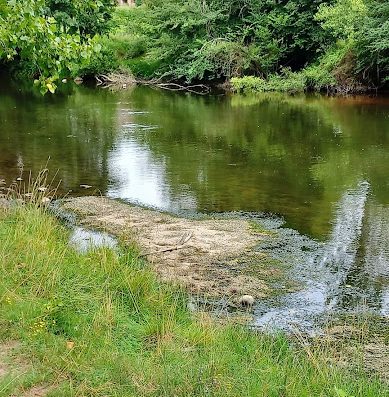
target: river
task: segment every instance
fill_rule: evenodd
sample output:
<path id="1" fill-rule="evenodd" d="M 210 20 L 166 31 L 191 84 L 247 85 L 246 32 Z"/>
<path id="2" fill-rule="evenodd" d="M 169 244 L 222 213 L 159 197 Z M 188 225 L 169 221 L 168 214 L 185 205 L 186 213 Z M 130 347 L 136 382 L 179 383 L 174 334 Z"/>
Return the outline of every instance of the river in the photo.
<path id="1" fill-rule="evenodd" d="M 350 97 L 330 97 L 319 95 L 300 95 L 264 94 L 252 96 L 230 95 L 199 96 L 160 91 L 145 87 L 115 91 L 68 85 L 57 94 L 43 97 L 31 91 L 21 91 L 10 82 L 0 86 L 0 178 L 8 184 L 19 177 L 28 180 L 28 172 L 36 173 L 46 165 L 61 183 L 58 193 L 73 195 L 99 194 L 158 209 L 180 214 L 207 213 L 267 214 L 282 232 L 279 239 L 297 240 L 302 252 L 307 251 L 307 255 L 294 258 L 295 272 L 307 279 L 307 286 L 300 295 L 283 297 L 275 310 L 258 309 L 258 323 L 288 316 L 303 317 L 311 310 L 316 313 L 333 308 L 358 310 L 363 307 L 389 317 L 389 98 L 360 96 Z M 275 247 L 261 247 L 273 252 Z"/>

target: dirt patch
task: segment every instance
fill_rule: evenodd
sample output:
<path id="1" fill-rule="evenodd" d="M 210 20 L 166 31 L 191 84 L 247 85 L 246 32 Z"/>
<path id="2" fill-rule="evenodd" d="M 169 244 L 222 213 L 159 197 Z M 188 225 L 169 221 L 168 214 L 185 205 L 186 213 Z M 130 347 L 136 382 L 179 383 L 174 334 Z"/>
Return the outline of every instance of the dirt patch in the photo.
<path id="1" fill-rule="evenodd" d="M 242 220 L 197 220 L 181 218 L 151 210 L 125 204 L 102 197 L 80 197 L 63 201 L 60 205 L 63 209 L 77 214 L 81 224 L 89 227 L 102 229 L 125 240 L 128 244 L 135 242 L 163 280 L 177 283 L 185 287 L 192 293 L 216 297 L 227 296 L 235 299 L 244 294 L 250 294 L 257 298 L 266 297 L 272 290 L 263 278 L 245 274 L 243 269 L 239 269 L 239 261 L 248 257 L 252 260 L 260 260 L 264 255 L 260 253 L 253 254 L 252 249 L 265 235 L 258 233 L 254 233 L 248 221 Z M 180 249 L 166 250 L 177 246 L 190 235 L 189 239 Z"/>
<path id="2" fill-rule="evenodd" d="M 345 368 L 352 369 L 354 365 L 361 365 L 367 371 L 377 375 L 382 380 L 389 383 L 389 350 L 387 324 L 381 326 L 384 319 L 372 318 L 368 322 L 364 321 L 361 324 L 350 319 L 350 324 L 336 325 L 330 327 L 326 330 L 325 335 L 318 339 L 319 345 L 324 346 L 326 351 L 333 362 Z"/>
<path id="3" fill-rule="evenodd" d="M 5 376 L 9 374 L 13 371 L 13 367 L 11 364 L 11 357 L 13 350 L 17 348 L 19 345 L 19 343 L 15 341 L 9 341 L 1 343 L 0 344 L 0 378 Z"/>
<path id="4" fill-rule="evenodd" d="M 376 372 L 379 376 L 387 382 L 389 382 L 389 346 L 379 341 L 374 342 L 376 343 L 370 343 L 364 346 L 364 362 L 366 369 Z"/>
<path id="5" fill-rule="evenodd" d="M 326 330 L 326 336 L 331 337 L 336 340 L 337 338 L 340 339 L 345 339 L 345 338 L 349 339 L 351 338 L 356 339 L 360 339 L 362 334 L 362 330 L 361 329 L 351 325 L 334 325 Z"/>
<path id="6" fill-rule="evenodd" d="M 12 340 L 0 343 L 0 379 L 6 376 L 10 376 L 10 383 L 13 383 L 13 379 L 19 379 L 23 375 L 27 374 L 31 369 L 29 364 L 20 359 L 17 353 L 17 350 L 20 346 L 20 342 Z M 12 394 L 12 397 L 44 397 L 55 387 L 52 385 L 35 385 L 30 388 L 18 390 L 17 394 Z M 16 389 L 20 388 L 16 385 Z"/>
<path id="7" fill-rule="evenodd" d="M 47 395 L 53 388 L 53 386 L 51 385 L 37 385 L 39 386 L 34 386 L 18 395 L 20 397 L 43 397 Z"/>

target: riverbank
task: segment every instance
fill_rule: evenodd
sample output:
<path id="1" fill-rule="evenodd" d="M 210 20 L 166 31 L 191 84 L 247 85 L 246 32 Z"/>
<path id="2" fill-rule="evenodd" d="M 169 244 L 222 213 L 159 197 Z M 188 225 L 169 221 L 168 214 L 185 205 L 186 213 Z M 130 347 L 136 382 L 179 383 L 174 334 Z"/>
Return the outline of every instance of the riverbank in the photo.
<path id="1" fill-rule="evenodd" d="M 339 0 L 334 3 L 322 0 L 315 2 L 291 0 L 284 4 L 250 1 L 243 6 L 238 2 L 209 3 L 164 1 L 137 2 L 136 7 L 115 7 L 115 2 L 105 0 L 97 7 L 92 4 L 80 9 L 70 6 L 63 9 L 54 4 L 32 4 L 32 9 L 13 3 L 4 5 L 0 11 L 0 23 L 8 28 L 1 30 L 3 51 L 0 55 L 0 64 L 15 75 L 36 85 L 42 94 L 55 93 L 58 85 L 77 76 L 86 77 L 128 72 L 138 79 L 181 89 L 190 84 L 228 82 L 235 88 L 242 87 L 247 91 L 278 91 L 299 92 L 303 90 L 347 93 L 360 92 L 368 87 L 376 89 L 388 87 L 389 60 L 385 26 L 389 13 L 387 6 L 378 0 L 364 1 Z M 41 18 L 48 23 L 40 25 Z"/>
<path id="2" fill-rule="evenodd" d="M 207 93 L 210 87 L 220 86 L 234 92 L 321 92 L 340 95 L 374 92 L 387 86 L 387 59 L 381 54 L 388 45 L 383 44 L 380 19 L 388 10 L 372 10 L 372 15 L 366 14 L 366 6 L 363 1 L 346 7 L 354 15 L 342 23 L 339 15 L 344 15 L 344 4 L 340 1 L 331 6 L 327 4 L 283 5 L 248 4 L 242 9 L 235 4 L 207 5 L 192 4 L 189 8 L 183 5 L 172 3 L 166 4 L 152 3 L 127 9 L 119 9 L 114 13 L 110 36 L 98 38 L 102 49 L 80 73 L 97 77 L 97 81 L 110 84 L 132 80 L 151 85 L 162 85 L 166 88 L 191 91 L 192 86 L 198 93 Z M 376 61 L 374 55 L 381 59 L 379 69 L 373 66 Z M 370 35 L 369 27 L 377 24 L 374 35 Z M 375 55 L 365 53 L 365 48 L 371 48 Z M 292 16 L 288 7 L 297 7 Z M 210 16 L 210 20 L 202 20 L 205 14 Z"/>
<path id="3" fill-rule="evenodd" d="M 367 377 L 359 363 L 354 361 L 352 370 L 328 364 L 326 352 L 320 346 L 313 349 L 303 345 L 288 342 L 285 338 L 260 335 L 235 325 L 217 324 L 205 313 L 194 314 L 188 311 L 186 295 L 171 284 L 158 281 L 146 262 L 132 249 L 123 248 L 120 252 L 107 249 L 98 249 L 85 254 L 78 253 L 68 245 L 69 231 L 43 210 L 28 207 L 0 208 L 0 263 L 4 276 L 0 281 L 0 392 L 2 396 L 173 396 L 297 396 L 386 396 L 389 390 L 372 375 Z"/>
<path id="4" fill-rule="evenodd" d="M 222 299 L 235 306 L 243 295 L 251 295 L 255 299 L 267 297 L 275 292 L 271 284 L 272 279 L 281 279 L 285 277 L 282 266 L 275 263 L 265 254 L 254 250 L 259 242 L 270 237 L 271 233 L 243 219 L 189 219 L 122 203 L 117 201 L 102 197 L 87 196 L 63 200 L 57 204 L 60 210 L 77 215 L 78 223 L 88 228 L 103 230 L 119 238 L 122 243 L 128 246 L 137 246 L 140 250 L 140 255 L 148 260 L 161 279 L 183 287 L 192 294 L 213 299 Z"/>

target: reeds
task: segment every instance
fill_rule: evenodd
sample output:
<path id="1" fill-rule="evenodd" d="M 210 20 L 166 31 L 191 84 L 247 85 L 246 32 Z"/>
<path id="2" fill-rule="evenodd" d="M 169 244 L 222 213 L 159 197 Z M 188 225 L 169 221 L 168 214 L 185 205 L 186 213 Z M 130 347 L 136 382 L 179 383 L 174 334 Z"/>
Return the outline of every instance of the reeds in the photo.
<path id="1" fill-rule="evenodd" d="M 35 207 L 46 206 L 56 197 L 59 186 L 61 182 L 60 181 L 55 184 L 58 171 L 53 177 L 49 178 L 49 168 L 42 168 L 35 177 L 30 170 L 27 181 L 22 178 L 22 173 L 21 171 L 20 176 L 9 185 L 1 196 L 4 199 L 13 204 L 28 204 Z"/>

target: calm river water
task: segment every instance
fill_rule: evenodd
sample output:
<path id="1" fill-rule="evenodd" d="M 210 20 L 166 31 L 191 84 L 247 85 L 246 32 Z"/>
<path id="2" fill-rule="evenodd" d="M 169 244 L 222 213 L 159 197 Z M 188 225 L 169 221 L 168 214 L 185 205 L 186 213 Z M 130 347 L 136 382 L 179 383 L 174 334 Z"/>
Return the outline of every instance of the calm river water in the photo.
<path id="1" fill-rule="evenodd" d="M 323 245 L 320 260 L 311 265 L 327 269 L 327 284 L 332 284 L 330 274 L 337 274 L 338 284 L 350 288 L 354 279 L 381 314 L 389 314 L 389 98 L 352 97 L 346 98 L 333 98 L 321 96 L 287 96 L 276 94 L 249 96 L 197 96 L 164 92 L 142 87 L 116 92 L 100 89 L 70 86 L 58 95 L 42 97 L 32 93 L 23 93 L 10 85 L 0 86 L 0 177 L 8 183 L 31 169 L 34 173 L 44 167 L 49 157 L 49 167 L 53 174 L 58 170 L 61 192 L 76 195 L 97 193 L 173 212 L 219 212 L 242 211 L 274 214 L 285 221 L 284 226 Z M 91 185 L 90 189 L 84 189 L 79 185 Z"/>

